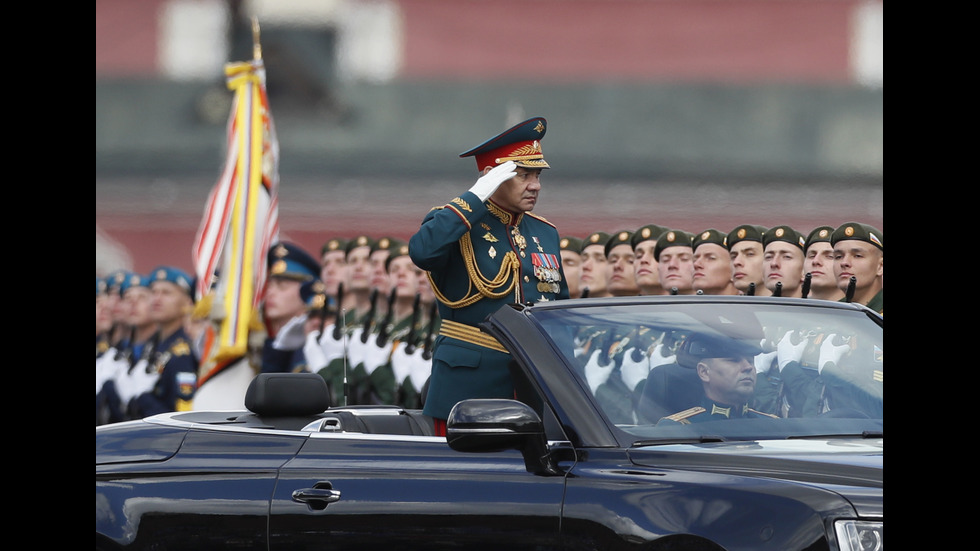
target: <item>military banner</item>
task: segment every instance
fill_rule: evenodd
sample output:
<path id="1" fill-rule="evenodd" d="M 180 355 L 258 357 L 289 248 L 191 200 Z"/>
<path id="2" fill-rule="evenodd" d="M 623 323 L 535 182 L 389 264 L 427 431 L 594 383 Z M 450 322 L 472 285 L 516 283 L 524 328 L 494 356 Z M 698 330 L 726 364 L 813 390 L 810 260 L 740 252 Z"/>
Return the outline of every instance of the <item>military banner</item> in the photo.
<path id="1" fill-rule="evenodd" d="M 261 300 L 266 276 L 266 254 L 271 244 L 278 240 L 279 228 L 278 216 L 279 148 L 266 90 L 265 69 L 257 36 L 257 22 L 252 23 L 256 36 L 254 57 L 251 61 L 230 63 L 225 66 L 227 85 L 234 95 L 227 131 L 227 157 L 220 178 L 209 196 L 193 250 L 198 299 L 211 301 L 210 316 L 216 323 L 217 333 L 208 356 L 200 360 L 214 365 L 243 356 L 246 352 L 250 325 Z"/>

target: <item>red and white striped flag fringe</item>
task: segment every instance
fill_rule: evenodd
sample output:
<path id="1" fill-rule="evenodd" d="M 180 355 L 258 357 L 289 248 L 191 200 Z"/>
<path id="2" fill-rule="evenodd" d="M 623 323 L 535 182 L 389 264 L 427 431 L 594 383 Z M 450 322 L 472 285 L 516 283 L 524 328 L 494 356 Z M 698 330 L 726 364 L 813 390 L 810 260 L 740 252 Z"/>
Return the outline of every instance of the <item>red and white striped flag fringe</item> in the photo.
<path id="1" fill-rule="evenodd" d="M 221 361 L 244 355 L 247 347 L 249 324 L 262 298 L 266 276 L 266 253 L 279 236 L 278 206 L 279 164 L 279 147 L 266 92 L 264 64 L 260 58 L 253 61 L 227 64 L 225 70 L 228 88 L 235 93 L 227 128 L 227 156 L 222 174 L 209 196 L 196 239 L 193 254 L 197 283 L 196 295 L 200 299 L 212 292 L 211 318 L 219 323 L 218 335 L 210 357 L 202 360 Z"/>

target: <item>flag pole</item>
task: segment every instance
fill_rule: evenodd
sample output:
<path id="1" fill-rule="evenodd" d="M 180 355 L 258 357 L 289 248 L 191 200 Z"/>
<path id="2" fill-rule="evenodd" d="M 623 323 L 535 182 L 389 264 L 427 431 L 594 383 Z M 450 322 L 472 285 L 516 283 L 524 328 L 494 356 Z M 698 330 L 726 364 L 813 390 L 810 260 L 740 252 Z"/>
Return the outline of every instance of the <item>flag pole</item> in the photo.
<path id="1" fill-rule="evenodd" d="M 253 15 L 252 18 L 253 50 L 253 59 L 259 62 L 262 58 L 262 52 L 260 40 L 260 29 L 257 17 Z"/>

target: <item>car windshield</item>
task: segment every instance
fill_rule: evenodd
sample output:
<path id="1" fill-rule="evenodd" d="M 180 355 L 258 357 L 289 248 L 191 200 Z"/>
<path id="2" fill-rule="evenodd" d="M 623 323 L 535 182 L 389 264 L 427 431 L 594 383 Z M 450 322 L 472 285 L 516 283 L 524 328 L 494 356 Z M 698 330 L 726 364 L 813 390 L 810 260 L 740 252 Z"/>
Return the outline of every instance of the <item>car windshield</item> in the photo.
<path id="1" fill-rule="evenodd" d="M 607 420 L 634 441 L 788 438 L 831 434 L 880 435 L 882 428 L 882 319 L 866 310 L 825 306 L 814 300 L 805 305 L 761 300 L 738 301 L 679 301 L 675 304 L 640 305 L 634 304 L 584 306 L 564 309 L 545 309 L 534 316 L 564 359 L 566 365 L 591 396 Z"/>

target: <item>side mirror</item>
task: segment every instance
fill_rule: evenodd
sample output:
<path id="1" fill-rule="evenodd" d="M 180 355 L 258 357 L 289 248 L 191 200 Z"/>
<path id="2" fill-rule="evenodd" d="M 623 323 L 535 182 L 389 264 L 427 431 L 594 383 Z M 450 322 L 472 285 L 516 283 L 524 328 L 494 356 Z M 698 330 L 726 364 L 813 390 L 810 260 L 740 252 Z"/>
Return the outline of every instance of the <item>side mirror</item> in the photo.
<path id="1" fill-rule="evenodd" d="M 522 453 L 528 471 L 537 474 L 554 475 L 561 474 L 549 451 L 543 423 L 535 411 L 522 402 L 506 399 L 471 399 L 458 402 L 451 411 L 447 420 L 447 442 L 454 451 L 488 453 L 514 449 Z"/>

